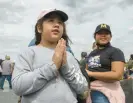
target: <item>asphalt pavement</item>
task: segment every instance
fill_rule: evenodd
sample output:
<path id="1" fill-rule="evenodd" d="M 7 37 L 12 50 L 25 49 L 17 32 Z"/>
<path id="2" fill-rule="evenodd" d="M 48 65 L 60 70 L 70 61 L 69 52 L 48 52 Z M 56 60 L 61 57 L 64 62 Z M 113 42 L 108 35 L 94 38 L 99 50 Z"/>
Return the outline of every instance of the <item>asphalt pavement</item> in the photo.
<path id="1" fill-rule="evenodd" d="M 13 91 L 9 89 L 9 86 L 7 81 L 5 81 L 4 88 L 4 90 L 0 90 L 0 103 L 17 103 L 18 97 L 18 95 L 17 97 Z"/>

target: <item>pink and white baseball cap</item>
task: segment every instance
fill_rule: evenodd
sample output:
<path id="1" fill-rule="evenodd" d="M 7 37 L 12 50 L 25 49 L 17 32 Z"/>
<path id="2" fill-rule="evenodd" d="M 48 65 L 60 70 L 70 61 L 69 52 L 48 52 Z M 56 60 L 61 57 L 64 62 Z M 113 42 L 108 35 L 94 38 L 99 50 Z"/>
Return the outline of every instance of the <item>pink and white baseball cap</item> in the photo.
<path id="1" fill-rule="evenodd" d="M 49 14 L 54 13 L 55 13 L 60 16 L 63 21 L 64 22 L 68 20 L 68 15 L 64 12 L 60 10 L 53 9 L 51 10 L 46 10 L 42 11 L 38 17 L 38 20 L 44 17 Z"/>

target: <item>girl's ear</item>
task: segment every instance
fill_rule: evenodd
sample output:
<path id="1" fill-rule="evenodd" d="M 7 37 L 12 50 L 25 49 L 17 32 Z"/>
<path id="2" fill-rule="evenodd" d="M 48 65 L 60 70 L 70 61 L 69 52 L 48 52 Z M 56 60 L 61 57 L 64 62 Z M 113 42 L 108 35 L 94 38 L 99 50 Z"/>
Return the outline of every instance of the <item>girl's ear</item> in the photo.
<path id="1" fill-rule="evenodd" d="M 37 25 L 37 31 L 40 33 L 42 33 L 42 29 L 40 25 Z"/>

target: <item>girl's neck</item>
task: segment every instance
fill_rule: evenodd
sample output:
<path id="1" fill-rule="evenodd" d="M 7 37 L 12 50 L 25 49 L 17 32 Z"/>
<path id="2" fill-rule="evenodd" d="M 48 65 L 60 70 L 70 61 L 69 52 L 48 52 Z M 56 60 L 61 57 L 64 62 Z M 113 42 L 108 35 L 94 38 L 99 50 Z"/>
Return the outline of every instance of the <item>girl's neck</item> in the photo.
<path id="1" fill-rule="evenodd" d="M 96 44 L 98 49 L 103 49 L 107 47 L 111 46 L 110 42 L 104 45 L 101 45 L 97 43 L 98 44 Z"/>
<path id="2" fill-rule="evenodd" d="M 39 45 L 47 48 L 51 48 L 54 49 L 56 47 L 57 43 L 53 42 L 46 41 L 42 40 L 39 44 Z"/>

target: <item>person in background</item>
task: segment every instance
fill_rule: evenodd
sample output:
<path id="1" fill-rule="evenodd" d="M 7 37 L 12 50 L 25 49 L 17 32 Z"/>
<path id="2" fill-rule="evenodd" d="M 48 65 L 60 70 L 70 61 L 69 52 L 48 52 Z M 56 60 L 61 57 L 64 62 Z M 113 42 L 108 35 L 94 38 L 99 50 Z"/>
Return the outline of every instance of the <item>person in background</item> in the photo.
<path id="1" fill-rule="evenodd" d="M 82 73 L 85 77 L 88 83 L 88 87 L 90 83 L 88 75 L 86 72 L 85 67 L 86 69 L 86 64 L 87 60 L 86 62 L 87 52 L 82 52 L 81 55 L 81 60 L 79 61 L 80 67 Z"/>
<path id="2" fill-rule="evenodd" d="M 2 69 L 1 65 L 3 61 L 4 60 L 0 59 L 0 79 L 2 75 Z"/>
<path id="3" fill-rule="evenodd" d="M 133 67 L 133 54 L 131 54 L 130 57 L 129 61 L 127 63 L 127 67 L 128 69 L 132 69 Z"/>
<path id="4" fill-rule="evenodd" d="M 11 72 L 12 74 L 14 69 L 15 63 L 16 62 L 12 62 L 11 66 L 12 70 L 11 68 L 12 71 Z"/>
<path id="5" fill-rule="evenodd" d="M 123 79 L 128 79 L 129 77 L 129 72 L 127 68 L 125 66 L 124 68 L 124 72 L 122 80 Z"/>
<path id="6" fill-rule="evenodd" d="M 6 78 L 9 84 L 9 88 L 12 89 L 11 80 L 13 68 L 12 67 L 12 63 L 10 59 L 10 56 L 7 56 L 6 54 L 5 59 L 2 63 L 1 65 L 2 69 L 2 75 L 0 85 L 0 89 L 4 90 L 3 86 L 4 88 L 4 84 Z"/>
<path id="7" fill-rule="evenodd" d="M 112 33 L 109 25 L 105 24 L 101 24 L 97 26 L 95 31 L 94 33 L 94 37 L 97 47 L 97 48 L 92 51 L 87 57 L 87 61 L 86 70 L 88 75 L 90 79 L 91 97 L 92 103 L 125 103 L 125 95 L 122 89 L 119 81 L 123 75 L 124 70 L 125 60 L 123 52 L 118 48 L 112 46 L 110 42 L 112 37 Z"/>
<path id="8" fill-rule="evenodd" d="M 133 77 L 133 54 L 131 54 L 130 57 L 129 61 L 127 63 L 127 68 L 129 76 L 130 77 L 128 78 Z"/>
<path id="9" fill-rule="evenodd" d="M 96 42 L 93 42 L 92 49 L 93 50 L 97 49 L 97 47 Z"/>
<path id="10" fill-rule="evenodd" d="M 88 86 L 87 82 L 85 78 L 82 74 L 79 66 L 72 54 L 66 51 L 66 47 L 69 46 L 69 38 L 66 32 L 66 29 L 65 22 L 68 18 L 67 14 L 62 11 L 58 10 L 51 10 L 47 11 L 43 11 L 40 15 L 35 26 L 35 36 L 36 40 L 35 45 L 30 47 L 26 50 L 19 54 L 15 63 L 15 67 L 13 72 L 12 83 L 13 89 L 16 94 L 20 96 L 22 96 L 22 98 L 21 102 L 24 103 L 73 103 L 77 103 L 77 96 L 81 99 L 86 99 L 86 98 L 88 94 Z"/>
<path id="11" fill-rule="evenodd" d="M 81 60 L 79 61 L 80 65 L 81 71 L 84 72 L 86 67 L 86 60 L 87 52 L 82 52 L 81 55 Z"/>

